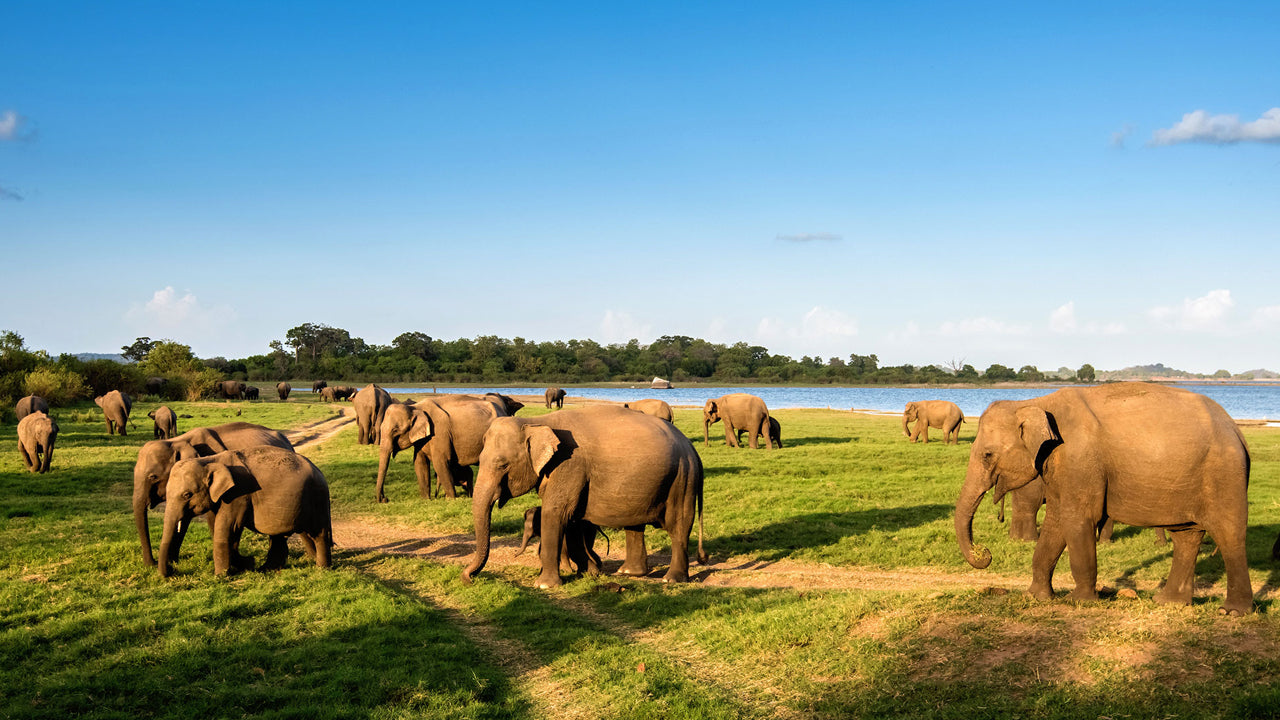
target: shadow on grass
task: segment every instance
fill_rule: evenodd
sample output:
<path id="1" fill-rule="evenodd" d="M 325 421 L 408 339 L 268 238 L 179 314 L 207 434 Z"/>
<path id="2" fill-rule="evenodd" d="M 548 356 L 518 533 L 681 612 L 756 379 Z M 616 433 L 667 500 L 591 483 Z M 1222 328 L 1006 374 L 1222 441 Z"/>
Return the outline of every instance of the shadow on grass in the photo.
<path id="1" fill-rule="evenodd" d="M 716 551 L 734 554 L 750 554 L 761 560 L 771 561 L 786 558 L 798 549 L 831 546 L 847 538 L 865 534 L 872 530 L 891 532 L 927 524 L 954 514 L 954 505 L 929 504 L 915 506 L 836 513 L 828 512 L 798 515 L 779 522 L 733 535 L 716 538 Z"/>

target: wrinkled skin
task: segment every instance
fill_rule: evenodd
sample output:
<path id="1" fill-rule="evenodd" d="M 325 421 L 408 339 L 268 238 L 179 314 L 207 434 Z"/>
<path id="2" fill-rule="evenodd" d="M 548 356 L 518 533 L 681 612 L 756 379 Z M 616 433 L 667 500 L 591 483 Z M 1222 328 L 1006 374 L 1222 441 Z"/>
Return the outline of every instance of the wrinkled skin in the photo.
<path id="1" fill-rule="evenodd" d="M 38 410 L 27 415 L 18 423 L 17 432 L 18 445 L 24 464 L 29 471 L 41 474 L 49 472 L 51 465 L 56 440 L 59 429 L 57 423 L 45 413 Z"/>
<path id="2" fill-rule="evenodd" d="M 313 382 L 312 387 L 312 393 L 318 392 L 328 386 L 326 380 L 318 380 Z"/>
<path id="3" fill-rule="evenodd" d="M 132 507 L 144 563 L 149 566 L 155 566 L 146 513 L 166 500 L 168 483 L 173 466 L 180 460 L 209 456 L 230 450 L 241 450 L 264 445 L 273 446 L 292 451 L 292 445 L 281 432 L 245 422 L 234 422 L 212 427 L 196 428 L 168 440 L 155 440 L 147 442 L 140 449 L 134 469 Z M 171 560 L 176 559 L 186 529 L 183 525 L 174 537 Z"/>
<path id="4" fill-rule="evenodd" d="M 147 413 L 148 417 L 152 419 L 154 424 L 153 435 L 155 439 L 166 440 L 177 436 L 177 415 L 168 407 L 163 405 Z"/>
<path id="5" fill-rule="evenodd" d="M 45 399 L 36 395 L 29 395 L 16 402 L 15 409 L 16 418 L 20 421 L 34 412 L 49 413 L 49 405 Z"/>
<path id="6" fill-rule="evenodd" d="M 247 400 L 258 400 L 260 396 L 260 389 L 256 386 L 246 386 L 244 393 L 244 398 Z"/>
<path id="7" fill-rule="evenodd" d="M 352 401 L 355 410 L 358 429 L 358 445 L 374 445 L 379 444 L 380 428 L 386 410 L 392 403 L 390 395 L 380 387 L 371 383 L 357 392 Z"/>
<path id="8" fill-rule="evenodd" d="M 103 411 L 109 435 L 114 435 L 118 429 L 120 436 L 127 436 L 127 424 L 132 405 L 132 399 L 129 395 L 118 390 L 113 390 L 102 396 L 96 397 L 94 401 Z"/>
<path id="9" fill-rule="evenodd" d="M 562 409 L 566 393 L 563 389 L 556 387 L 548 387 L 545 392 L 545 398 L 546 408 L 550 409 L 554 407 L 557 409 Z"/>
<path id="10" fill-rule="evenodd" d="M 909 437 L 914 444 L 923 435 L 923 442 L 928 444 L 928 429 L 932 427 L 941 429 L 944 434 L 944 443 L 958 444 L 959 429 L 965 418 L 959 406 L 952 402 L 941 400 L 908 402 L 903 413 L 902 426 L 904 436 Z M 916 423 L 914 429 L 909 432 L 907 425 L 912 422 Z"/>
<path id="11" fill-rule="evenodd" d="M 301 534 L 308 556 L 321 568 L 331 567 L 332 530 L 329 491 L 324 475 L 308 459 L 289 450 L 267 445 L 177 462 L 171 473 L 160 552 L 159 572 L 163 578 L 171 575 L 170 552 L 174 538 L 181 527 L 197 516 L 210 513 L 215 575 L 225 575 L 230 571 L 241 534 L 245 528 L 270 537 L 270 547 L 264 569 L 283 568 L 287 557 L 287 537 L 295 533 Z"/>
<path id="12" fill-rule="evenodd" d="M 644 399 L 623 403 L 623 407 L 638 411 L 664 420 L 668 422 L 673 422 L 673 413 L 669 404 L 664 401 L 656 399 Z"/>
<path id="13" fill-rule="evenodd" d="M 423 399 L 412 405 L 393 403 L 387 407 L 379 431 L 379 463 L 376 481 L 375 499 L 379 502 L 387 502 L 383 489 L 390 460 L 403 450 L 412 448 L 414 469 L 422 498 L 431 498 L 431 472 L 433 467 L 438 479 L 437 495 L 441 488 L 449 499 L 456 498 L 455 485 L 471 489 L 472 474 L 470 467 L 479 463 L 485 434 L 494 419 L 506 416 L 504 404 L 494 399 L 463 395 L 443 395 Z"/>
<path id="14" fill-rule="evenodd" d="M 279 382 L 276 386 L 279 400 L 283 401 L 287 400 L 292 389 L 290 384 L 286 382 Z"/>
<path id="15" fill-rule="evenodd" d="M 235 380 L 227 380 L 222 382 L 217 386 L 219 394 L 222 398 L 229 399 L 244 399 L 245 394 L 248 387 L 246 383 Z"/>
<path id="16" fill-rule="evenodd" d="M 1252 592 L 1245 553 L 1250 462 L 1248 447 L 1232 419 L 1212 400 L 1185 390 L 1141 383 L 1117 383 L 1088 388 L 1070 388 L 1027 401 L 992 403 L 982 416 L 956 509 L 955 530 L 962 554 L 973 567 L 986 568 L 992 559 L 988 550 L 973 545 L 972 520 L 983 495 L 994 489 L 994 501 L 1040 477 L 1045 485 L 1045 517 L 1033 555 L 1030 594 L 1040 600 L 1053 597 L 1052 572 L 1064 549 L 1068 548 L 1074 584 L 1073 600 L 1097 599 L 1096 531 L 1107 517 L 1132 526 L 1165 528 L 1173 533 L 1173 563 L 1157 602 L 1189 605 L 1192 599 L 1195 558 L 1205 532 L 1214 536 L 1226 567 L 1227 595 L 1222 610 L 1230 615 L 1252 612 Z"/>
<path id="17" fill-rule="evenodd" d="M 758 438 L 764 438 L 766 446 L 770 449 L 775 449 L 768 435 L 769 412 L 763 400 L 757 396 L 744 393 L 734 393 L 706 401 L 704 408 L 704 445 L 709 445 L 709 426 L 718 422 L 724 421 L 725 441 L 729 447 L 739 447 L 737 430 L 742 429 L 748 433 L 750 449 L 758 449 Z"/>
<path id="18" fill-rule="evenodd" d="M 769 418 L 769 425 L 768 438 L 774 447 L 781 449 L 783 447 L 782 442 L 780 424 L 776 418 L 771 415 Z M 742 434 L 746 430 L 739 428 L 734 435 L 740 447 L 742 440 Z"/>
<path id="19" fill-rule="evenodd" d="M 594 551 L 594 542 L 597 534 L 602 534 L 599 528 L 593 524 L 584 520 L 570 520 L 564 527 L 564 541 L 561 550 L 561 571 L 567 573 L 587 573 L 594 577 L 600 574 L 602 567 L 601 557 Z M 525 510 L 522 543 L 515 554 L 522 555 L 533 538 L 541 536 L 541 505 Z"/>
<path id="20" fill-rule="evenodd" d="M 1026 541 L 1035 541 L 1040 536 L 1036 521 L 1040 507 L 1045 503 L 1045 489 L 1043 480 L 1038 477 L 1030 483 L 1009 493 L 1013 499 L 1009 535 L 1011 539 Z M 1114 522 L 1113 518 L 1107 518 L 1098 532 L 1098 543 L 1111 543 Z M 1157 542 L 1162 545 L 1168 542 L 1165 530 L 1161 528 L 1156 528 Z M 1003 506 L 1000 518 L 1003 522 Z"/>
<path id="21" fill-rule="evenodd" d="M 561 585 L 559 566 L 566 525 L 580 519 L 601 526 L 627 529 L 627 560 L 621 572 L 643 576 L 648 570 L 643 541 L 644 528 L 650 525 L 665 529 L 671 537 L 672 559 L 664 581 L 683 582 L 688 579 L 688 542 L 694 520 L 699 520 L 698 559 L 705 562 L 701 533 L 703 473 L 701 461 L 686 437 L 670 424 L 653 417 L 616 406 L 589 406 L 532 418 L 495 418 L 484 438 L 472 506 L 476 540 L 475 556 L 461 574 L 465 583 L 484 567 L 489 555 L 492 512 L 508 500 L 536 489 L 542 500 L 540 559 L 542 570 L 536 584 L 543 588 Z"/>

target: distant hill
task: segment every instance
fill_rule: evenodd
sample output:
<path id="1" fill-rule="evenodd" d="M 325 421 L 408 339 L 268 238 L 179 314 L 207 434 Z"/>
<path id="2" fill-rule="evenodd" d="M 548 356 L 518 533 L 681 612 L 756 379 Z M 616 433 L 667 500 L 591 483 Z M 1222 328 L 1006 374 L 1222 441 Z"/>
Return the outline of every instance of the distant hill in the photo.
<path id="1" fill-rule="evenodd" d="M 1257 369 L 1229 375 L 1224 369 L 1212 374 L 1193 373 L 1165 366 L 1161 362 L 1149 365 L 1132 366 L 1120 370 L 1102 371 L 1097 372 L 1097 379 L 1106 381 L 1131 380 L 1207 379 L 1231 380 L 1260 380 L 1280 378 L 1280 374 L 1266 369 Z"/>
<path id="2" fill-rule="evenodd" d="M 102 360 L 103 359 L 114 361 L 123 364 L 127 364 L 130 362 L 120 354 L 98 353 L 77 353 L 73 356 L 82 361 Z"/>

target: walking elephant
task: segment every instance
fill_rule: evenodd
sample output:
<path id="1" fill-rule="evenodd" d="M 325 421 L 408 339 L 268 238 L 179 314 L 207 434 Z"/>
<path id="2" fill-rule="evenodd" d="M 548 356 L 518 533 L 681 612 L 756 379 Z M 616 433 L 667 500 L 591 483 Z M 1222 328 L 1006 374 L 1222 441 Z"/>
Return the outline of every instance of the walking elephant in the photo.
<path id="1" fill-rule="evenodd" d="M 389 393 L 380 387 L 372 383 L 358 391 L 352 400 L 355 411 L 358 428 L 358 445 L 374 445 L 379 444 L 380 428 L 386 410 L 392 403 Z"/>
<path id="2" fill-rule="evenodd" d="M 414 469 L 421 497 L 431 498 L 430 476 L 433 468 L 437 477 L 437 495 L 441 487 L 449 499 L 456 498 L 455 486 L 460 485 L 472 490 L 472 473 L 469 466 L 479 464 L 485 433 L 496 418 L 507 416 L 503 405 L 495 400 L 464 395 L 446 395 L 422 399 L 412 405 L 393 403 L 387 407 L 379 431 L 380 452 L 375 495 L 376 502 L 387 503 L 383 488 L 390 460 L 403 450 L 412 448 Z"/>
<path id="3" fill-rule="evenodd" d="M 50 471 L 55 443 L 59 429 L 57 423 L 44 412 L 38 410 L 27 415 L 20 420 L 17 427 L 18 446 L 25 466 L 30 472 L 42 474 Z"/>
<path id="4" fill-rule="evenodd" d="M 623 407 L 638 411 L 664 420 L 668 422 L 673 422 L 673 413 L 669 404 L 664 401 L 657 399 L 644 399 L 640 400 L 632 401 L 623 404 Z"/>
<path id="5" fill-rule="evenodd" d="M 902 424 L 903 434 L 914 443 L 923 435 L 923 443 L 928 443 L 928 429 L 932 427 L 941 429 L 944 434 L 944 443 L 958 444 L 959 429 L 965 418 L 959 406 L 952 402 L 942 400 L 908 402 L 903 413 Z M 915 423 L 914 429 L 909 432 L 908 425 L 911 421 Z"/>
<path id="6" fill-rule="evenodd" d="M 168 497 L 167 489 L 172 468 L 180 460 L 209 456 L 230 450 L 241 450 L 263 445 L 272 446 L 292 451 L 292 445 L 281 432 L 268 428 L 244 422 L 234 422 L 211 427 L 197 428 L 167 440 L 155 440 L 145 443 L 139 451 L 133 473 L 132 508 L 145 566 L 155 566 L 146 512 L 156 507 Z M 173 541 L 170 560 L 175 560 L 187 527 L 181 524 Z"/>
<path id="7" fill-rule="evenodd" d="M 956 508 L 955 529 L 961 552 L 970 565 L 982 569 L 991 563 L 990 551 L 973 543 L 972 519 L 984 495 L 994 488 L 994 501 L 1040 477 L 1045 484 L 1046 515 L 1033 553 L 1031 595 L 1041 600 L 1053 597 L 1052 573 L 1064 549 L 1068 547 L 1076 600 L 1097 599 L 1096 532 L 1106 517 L 1132 526 L 1165 528 L 1173 533 L 1173 559 L 1170 573 L 1156 600 L 1163 603 L 1191 603 L 1195 558 L 1205 532 L 1214 536 L 1225 565 L 1228 586 L 1222 612 L 1240 614 L 1252 611 L 1252 592 L 1245 553 L 1250 455 L 1243 437 L 1228 414 L 1214 401 L 1190 391 L 1142 383 L 1118 383 L 1087 388 L 1068 388 L 1031 400 L 994 402 L 983 413 Z"/>
<path id="8" fill-rule="evenodd" d="M 197 516 L 212 513 L 209 522 L 213 538 L 213 560 L 215 576 L 227 574 L 244 528 L 270 537 L 270 545 L 264 569 L 284 568 L 287 558 L 287 537 L 295 533 L 300 533 L 307 553 L 321 569 L 331 567 L 332 529 L 329 489 L 323 473 L 308 459 L 289 450 L 266 445 L 242 450 L 225 452 L 207 457 L 183 460 L 173 467 L 169 484 L 171 492 L 166 508 L 158 571 L 162 577 L 170 577 L 170 552 L 179 528 Z"/>
<path id="9" fill-rule="evenodd" d="M 548 387 L 545 392 L 545 398 L 546 408 L 550 409 L 554 407 L 557 409 L 562 409 L 566 393 L 562 388 L 554 387 Z"/>
<path id="10" fill-rule="evenodd" d="M 327 387 L 327 382 L 324 380 L 318 380 L 313 382 L 312 387 L 312 394 L 320 391 Z"/>
<path id="11" fill-rule="evenodd" d="M 615 406 L 590 406 L 532 418 L 496 418 L 486 433 L 472 503 L 477 550 L 462 575 L 465 584 L 485 566 L 489 555 L 491 518 L 495 503 L 500 507 L 511 498 L 536 490 L 542 499 L 539 587 L 560 586 L 559 564 L 567 523 L 584 520 L 599 527 L 626 528 L 627 546 L 623 572 L 642 575 L 649 571 L 642 537 L 646 525 L 664 528 L 671 537 L 672 559 L 663 581 L 680 582 L 688 580 L 688 543 L 695 516 L 699 524 L 698 560 L 705 562 L 702 540 L 703 465 L 687 438 L 670 424 L 654 417 Z"/>
<path id="12" fill-rule="evenodd" d="M 154 424 L 153 433 L 154 439 L 166 440 L 177 436 L 177 415 L 168 407 L 163 405 L 147 413 L 148 417 L 152 419 Z"/>
<path id="13" fill-rule="evenodd" d="M 594 551 L 594 542 L 597 534 L 603 534 L 600 528 L 585 520 L 570 520 L 565 525 L 560 568 L 563 572 L 580 574 L 584 572 L 597 577 L 603 568 L 600 556 Z M 541 536 L 541 505 L 525 510 L 522 541 L 516 553 L 517 556 L 523 554 L 532 539 Z"/>
<path id="14" fill-rule="evenodd" d="M 325 387 L 320 390 L 320 398 L 322 402 L 333 402 L 337 401 L 335 390 L 335 388 L 329 387 Z"/>
<path id="15" fill-rule="evenodd" d="M 779 450 L 783 447 L 782 442 L 780 424 L 776 417 L 770 415 L 769 420 L 768 440 Z M 740 447 L 742 440 L 742 435 L 746 430 L 740 427 L 735 433 L 735 437 Z"/>
<path id="16" fill-rule="evenodd" d="M 290 394 L 292 388 L 288 382 L 279 382 L 276 386 L 278 397 L 280 401 L 286 401 Z"/>
<path id="17" fill-rule="evenodd" d="M 246 383 L 235 380 L 226 380 L 218 384 L 217 388 L 220 396 L 225 399 L 244 399 L 246 391 L 248 387 Z"/>
<path id="18" fill-rule="evenodd" d="M 120 436 L 127 436 L 127 424 L 132 405 L 132 399 L 129 395 L 118 390 L 112 390 L 106 394 L 95 398 L 95 403 L 103 410 L 107 428 L 110 435 L 114 435 L 118 429 Z"/>
<path id="19" fill-rule="evenodd" d="M 29 395 L 18 400 L 15 406 L 15 414 L 18 421 L 35 412 L 49 413 L 49 406 L 47 401 L 42 397 L 35 395 Z"/>
<path id="20" fill-rule="evenodd" d="M 734 393 L 707 400 L 704 406 L 704 445 L 709 445 L 709 425 L 724 420 L 725 442 L 729 447 L 739 447 L 737 430 L 742 429 L 748 433 L 750 449 L 758 449 L 758 438 L 763 437 L 768 448 L 775 448 L 768 434 L 769 411 L 763 400 L 756 396 L 744 393 Z"/>

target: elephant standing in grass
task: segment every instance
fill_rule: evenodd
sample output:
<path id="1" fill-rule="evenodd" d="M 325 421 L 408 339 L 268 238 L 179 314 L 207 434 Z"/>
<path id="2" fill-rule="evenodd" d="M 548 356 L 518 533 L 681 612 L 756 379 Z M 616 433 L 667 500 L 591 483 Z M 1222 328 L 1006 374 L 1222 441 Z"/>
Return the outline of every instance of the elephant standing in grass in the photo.
<path id="1" fill-rule="evenodd" d="M 166 390 L 169 384 L 168 378 L 157 376 L 153 376 L 146 379 L 144 385 L 146 394 L 150 396 L 158 396 Z"/>
<path id="2" fill-rule="evenodd" d="M 431 498 L 430 476 L 433 467 L 438 481 L 437 494 L 442 487 L 447 497 L 454 498 L 456 484 L 471 489 L 472 472 L 469 467 L 479 463 L 485 433 L 496 418 L 507 416 L 502 403 L 493 399 L 462 395 L 447 395 L 425 398 L 412 405 L 393 403 L 386 409 L 379 431 L 380 452 L 375 495 L 376 502 L 387 502 L 383 489 L 390 459 L 403 450 L 412 448 L 414 469 L 421 497 Z"/>
<path id="3" fill-rule="evenodd" d="M 245 382 L 234 380 L 228 380 L 220 382 L 218 386 L 219 395 L 226 399 L 243 399 L 248 386 Z"/>
<path id="4" fill-rule="evenodd" d="M 244 393 L 244 398 L 247 400 L 258 400 L 260 396 L 260 388 L 256 386 L 246 386 Z"/>
<path id="5" fill-rule="evenodd" d="M 638 411 L 664 420 L 668 422 L 673 422 L 673 413 L 669 404 L 664 401 L 657 399 L 644 399 L 640 400 L 632 401 L 623 404 L 623 407 Z"/>
<path id="6" fill-rule="evenodd" d="M 118 429 L 120 436 L 127 436 L 127 424 L 132 405 L 132 399 L 129 395 L 118 390 L 112 390 L 106 394 L 95 398 L 95 403 L 102 408 L 109 434 L 114 435 Z"/>
<path id="7" fill-rule="evenodd" d="M 923 442 L 928 444 L 928 428 L 932 427 L 941 429 L 944 434 L 944 443 L 958 444 L 959 429 L 965 418 L 959 406 L 952 402 L 942 400 L 908 402 L 903 413 L 902 424 L 903 434 L 914 443 L 923 435 Z M 908 432 L 908 425 L 911 421 L 916 423 L 912 431 Z"/>
<path id="8" fill-rule="evenodd" d="M 547 409 L 552 409 L 553 405 L 557 409 L 562 409 L 566 393 L 562 388 L 554 387 L 548 387 L 545 392 L 545 401 Z"/>
<path id="9" fill-rule="evenodd" d="M 272 446 L 292 451 L 292 445 L 281 432 L 268 428 L 244 422 L 234 422 L 212 427 L 196 428 L 168 440 L 155 440 L 145 443 L 140 450 L 134 467 L 132 505 L 135 522 L 145 565 L 155 566 L 147 519 L 147 511 L 166 501 L 168 484 L 173 466 L 181 460 L 209 456 L 230 450 L 241 450 L 264 445 Z M 171 548 L 171 560 L 176 559 L 187 527 L 183 524 L 177 529 Z"/>
<path id="10" fill-rule="evenodd" d="M 1038 477 L 1028 484 L 1009 493 L 1013 497 L 1009 536 L 1013 540 L 1034 541 L 1040 536 L 1036 520 L 1040 508 L 1045 502 L 1046 497 L 1044 481 Z M 1109 543 L 1113 541 L 1112 537 L 1114 520 L 1108 517 L 1098 532 L 1098 543 Z M 1160 545 L 1167 544 L 1168 540 L 1164 528 L 1156 528 L 1155 532 Z M 998 520 L 1005 521 L 1002 502 Z"/>
<path id="11" fill-rule="evenodd" d="M 58 424 L 43 411 L 36 411 L 27 415 L 20 420 L 17 427 L 18 446 L 26 468 L 33 473 L 47 473 L 50 469 L 57 435 L 59 431 Z"/>
<path id="12" fill-rule="evenodd" d="M 312 394 L 320 391 L 327 387 L 327 382 L 324 380 L 318 380 L 313 382 L 312 387 Z"/>
<path id="13" fill-rule="evenodd" d="M 571 520 L 565 524 L 563 545 L 561 549 L 561 571 L 569 573 L 587 573 L 594 577 L 599 575 L 602 569 L 601 557 L 594 551 L 594 542 L 597 534 L 603 534 L 599 527 L 585 520 Z M 531 540 L 536 537 L 541 538 L 541 505 L 525 510 L 522 541 L 516 553 L 517 556 L 523 554 Z"/>
<path id="14" fill-rule="evenodd" d="M 783 447 L 782 442 L 780 424 L 776 417 L 770 415 L 769 420 L 768 438 L 775 448 L 781 449 Z M 740 447 L 742 440 L 742 435 L 746 430 L 740 427 L 735 433 L 735 437 Z"/>
<path id="15" fill-rule="evenodd" d="M 337 401 L 335 392 L 335 388 L 329 387 L 325 387 L 320 390 L 320 398 L 322 402 L 333 402 Z"/>
<path id="16" fill-rule="evenodd" d="M 671 537 L 672 561 L 663 581 L 682 582 L 688 580 L 688 544 L 695 517 L 699 523 L 698 560 L 705 562 L 701 533 L 703 474 L 701 461 L 688 439 L 672 425 L 653 417 L 616 406 L 591 406 L 530 418 L 496 418 L 485 435 L 472 505 L 477 550 L 461 576 L 465 584 L 485 566 L 489 555 L 491 518 L 495 504 L 500 508 L 511 498 L 536 490 L 542 499 L 541 530 L 541 573 L 536 583 L 543 588 L 561 585 L 559 566 L 566 528 L 571 522 L 584 520 L 597 526 L 627 529 L 627 558 L 621 572 L 643 576 L 649 571 L 642 535 L 647 524 L 665 529 Z"/>
<path id="17" fill-rule="evenodd" d="M 268 446 L 260 446 L 244 450 L 223 452 L 211 456 L 180 461 L 173 468 L 169 482 L 170 497 L 166 504 L 164 527 L 160 550 L 159 571 L 162 578 L 170 575 L 171 549 L 180 527 L 197 516 L 211 513 L 210 524 L 213 540 L 214 575 L 229 573 L 243 529 L 249 529 L 270 537 L 270 545 L 264 569 L 284 568 L 287 558 L 287 537 L 295 532 L 301 535 L 307 553 L 321 569 L 331 567 L 332 529 L 329 488 L 323 474 L 312 462 L 290 450 Z"/>
<path id="18" fill-rule="evenodd" d="M 177 418 L 175 413 L 168 407 L 163 405 L 147 413 L 148 417 L 152 419 L 154 423 L 153 435 L 155 439 L 166 440 L 177 436 Z"/>
<path id="19" fill-rule="evenodd" d="M 1098 528 L 1108 516 L 1128 525 L 1165 528 L 1173 533 L 1173 566 L 1156 602 L 1183 604 L 1191 603 L 1196 554 L 1206 531 L 1214 537 L 1224 562 L 1228 586 L 1222 612 L 1239 614 L 1251 612 L 1253 599 L 1245 551 L 1248 510 L 1247 490 L 1251 463 L 1246 442 L 1232 419 L 1217 403 L 1199 394 L 1180 389 L 1133 382 L 1062 390 L 1027 401 L 995 401 L 983 413 L 956 508 L 955 529 L 961 552 L 969 563 L 980 570 L 991 563 L 990 551 L 973 543 L 972 519 L 984 495 L 994 488 L 994 501 L 1040 477 L 1045 484 L 1046 516 L 1033 554 L 1030 594 L 1041 600 L 1053 598 L 1052 573 L 1063 551 L 1069 547 L 1074 600 L 1097 599 L 1096 541 Z"/>
<path id="20" fill-rule="evenodd" d="M 770 418 L 768 408 L 762 399 L 756 396 L 744 393 L 735 393 L 708 400 L 704 406 L 704 445 L 709 445 L 709 426 L 723 420 L 726 445 L 739 448 L 738 438 L 738 429 L 745 430 L 748 434 L 750 448 L 758 449 L 758 438 L 763 437 L 768 448 L 774 448 L 768 432 Z"/>
<path id="21" fill-rule="evenodd" d="M 288 398 L 292 388 L 290 384 L 286 382 L 279 382 L 276 386 L 277 393 L 280 401 L 286 401 Z"/>
<path id="22" fill-rule="evenodd" d="M 354 397 L 359 391 L 355 388 L 348 386 L 336 386 L 332 388 L 334 400 L 350 400 L 354 401 Z"/>
<path id="23" fill-rule="evenodd" d="M 29 395 L 18 400 L 15 406 L 15 412 L 16 418 L 20 421 L 27 416 L 35 412 L 49 413 L 49 405 L 45 399 L 36 395 Z"/>
<path id="24" fill-rule="evenodd" d="M 371 383 L 357 392 L 352 401 L 355 410 L 358 429 L 358 445 L 374 445 L 379 444 L 380 428 L 386 410 L 392 403 L 389 393 L 380 387 Z"/>

